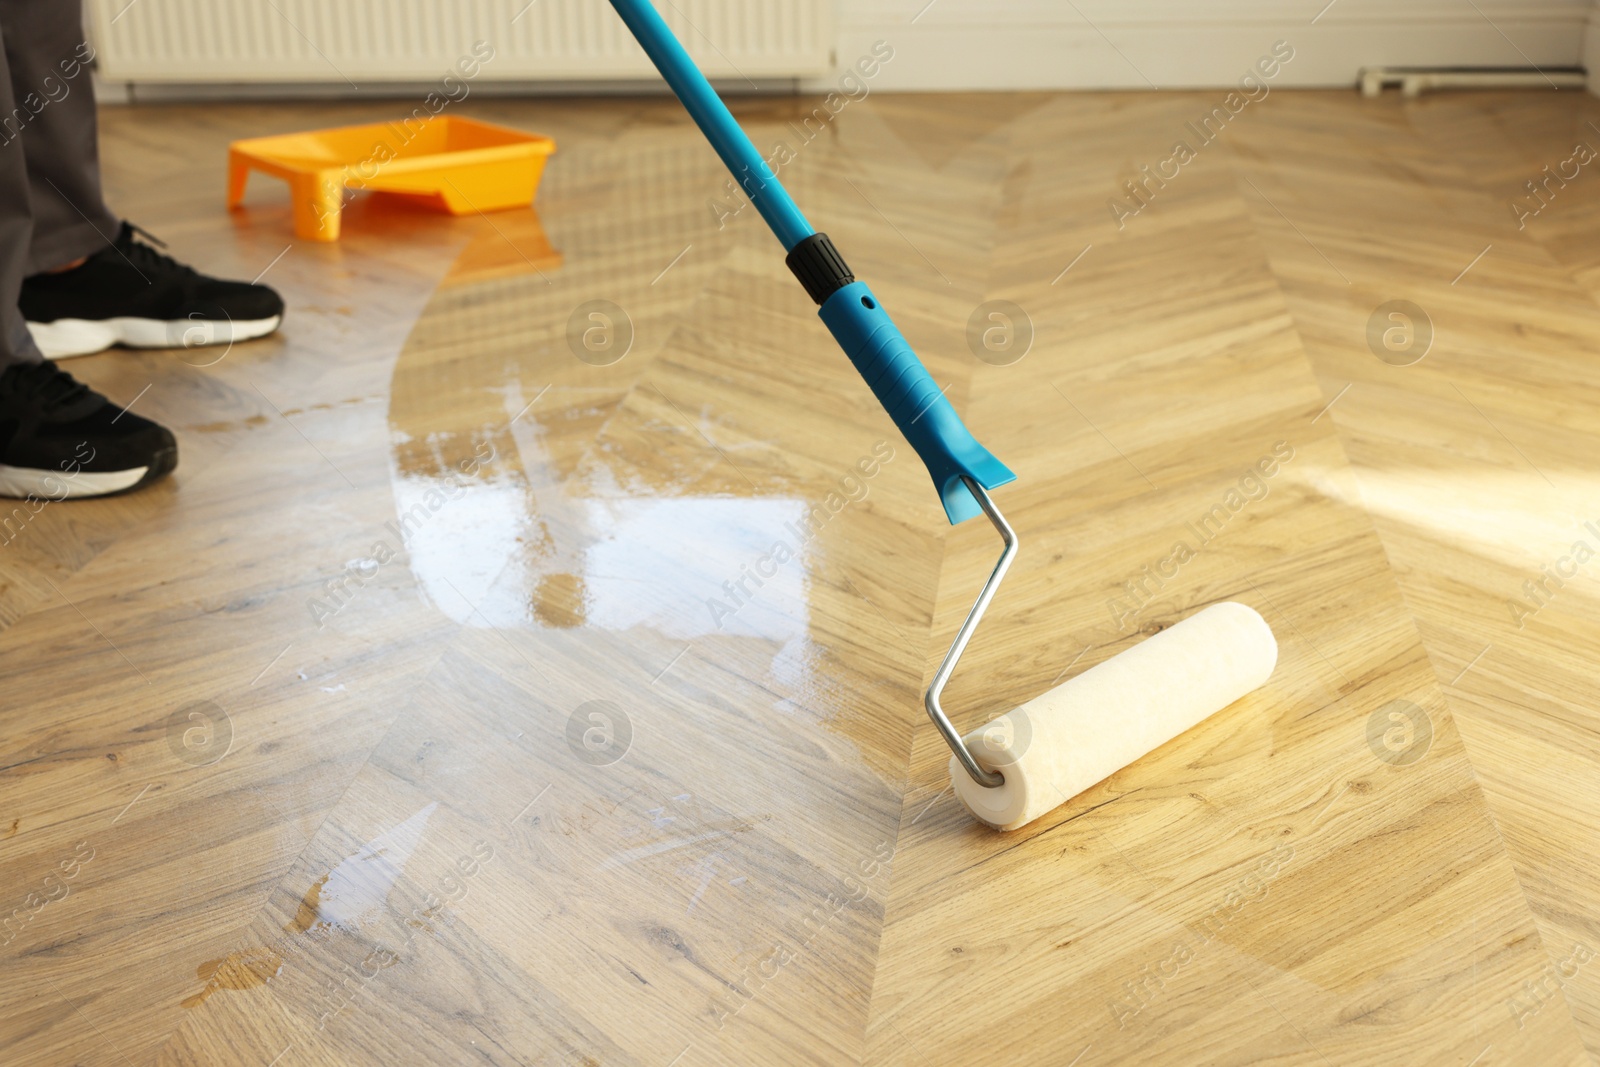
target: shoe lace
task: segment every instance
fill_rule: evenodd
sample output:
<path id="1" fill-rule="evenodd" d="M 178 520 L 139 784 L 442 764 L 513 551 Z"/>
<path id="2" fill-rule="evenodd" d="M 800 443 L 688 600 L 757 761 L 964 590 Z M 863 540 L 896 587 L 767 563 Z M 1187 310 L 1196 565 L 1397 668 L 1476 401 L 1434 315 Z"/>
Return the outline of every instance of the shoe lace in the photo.
<path id="1" fill-rule="evenodd" d="M 167 244 L 150 232 L 135 224 L 125 221 L 114 246 L 141 274 L 148 270 L 154 273 L 176 273 L 186 276 L 197 274 L 193 269 L 158 250 L 168 248 Z M 133 241 L 135 235 L 141 237 L 145 243 Z"/>
<path id="2" fill-rule="evenodd" d="M 41 410 L 49 411 L 75 402 L 90 392 L 88 385 L 78 382 L 69 374 L 47 360 L 42 362 L 14 365 L 0 377 L 0 384 L 5 391 L 30 401 Z"/>

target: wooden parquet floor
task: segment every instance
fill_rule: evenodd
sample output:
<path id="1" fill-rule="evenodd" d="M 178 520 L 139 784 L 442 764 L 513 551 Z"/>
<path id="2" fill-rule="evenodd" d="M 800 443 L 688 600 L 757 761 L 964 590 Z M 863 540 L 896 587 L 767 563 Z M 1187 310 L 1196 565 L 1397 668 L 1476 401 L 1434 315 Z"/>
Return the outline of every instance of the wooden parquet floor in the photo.
<path id="1" fill-rule="evenodd" d="M 986 525 L 947 526 L 924 470 L 830 339 L 755 212 L 729 199 L 719 162 L 670 99 L 470 100 L 460 111 L 557 139 L 536 210 L 454 219 L 363 198 L 348 206 L 337 245 L 293 242 L 284 192 L 259 181 L 241 213 L 222 208 L 228 139 L 389 117 L 398 104 L 153 106 L 106 110 L 101 133 L 110 202 L 205 270 L 277 284 L 292 307 L 281 335 L 226 351 L 108 352 L 69 369 L 180 434 L 177 476 L 131 497 L 48 505 L 0 543 L 0 1041 L 6 1064 L 958 1064 L 1583 1064 L 1600 1051 L 1599 718 L 1594 707 L 1600 537 L 1600 180 L 1587 172 L 1518 195 L 1600 139 L 1600 102 L 1576 93 L 1447 94 L 1412 101 L 1281 90 L 1247 108 L 1173 173 L 1160 167 L 1219 93 L 870 96 L 806 140 L 795 131 L 816 102 L 764 97 L 735 104 L 759 146 L 788 145 L 782 180 L 893 314 L 977 436 L 1020 474 L 996 499 L 1021 536 L 1022 553 L 945 697 L 958 724 L 970 728 L 1208 603 L 1236 598 L 1261 610 L 1280 639 L 1280 666 L 1265 688 L 1023 830 L 1000 836 L 972 823 L 948 791 L 943 747 L 919 696 L 999 549 Z"/>

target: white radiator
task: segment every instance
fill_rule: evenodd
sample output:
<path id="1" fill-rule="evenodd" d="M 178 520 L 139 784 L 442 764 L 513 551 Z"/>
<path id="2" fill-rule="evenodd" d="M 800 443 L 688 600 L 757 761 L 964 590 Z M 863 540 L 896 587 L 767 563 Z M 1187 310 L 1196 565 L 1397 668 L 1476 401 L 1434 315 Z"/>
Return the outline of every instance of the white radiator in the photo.
<path id="1" fill-rule="evenodd" d="M 476 78 L 505 81 L 624 79 L 653 76 L 653 68 L 606 0 L 89 0 L 89 21 L 103 79 L 113 82 L 198 83 L 363 83 L 435 81 L 485 41 L 494 57 L 482 64 Z M 657 8 L 707 76 L 728 80 L 788 78 L 825 74 L 831 69 L 834 38 L 833 0 L 657 0 Z"/>

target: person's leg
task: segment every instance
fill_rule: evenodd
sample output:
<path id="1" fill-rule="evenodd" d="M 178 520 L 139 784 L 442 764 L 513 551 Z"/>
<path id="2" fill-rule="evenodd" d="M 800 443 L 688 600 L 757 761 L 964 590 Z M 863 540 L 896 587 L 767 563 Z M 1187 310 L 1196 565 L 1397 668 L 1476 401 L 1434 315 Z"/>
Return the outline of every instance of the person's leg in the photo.
<path id="1" fill-rule="evenodd" d="M 30 273 L 30 252 L 32 233 L 29 182 L 25 159 L 17 140 L 28 119 L 13 91 L 13 81 L 9 73 L 10 39 L 4 16 L 13 5 L 5 0 L 0 0 L 0 62 L 0 370 L 14 363 L 38 361 L 41 357 L 17 304 L 24 277 Z"/>
<path id="2" fill-rule="evenodd" d="M 65 22 L 55 15 L 58 5 L 76 19 L 77 4 L 45 0 L 0 0 L 0 496 L 24 500 L 23 504 L 0 509 L 0 545 L 16 539 L 49 501 L 125 491 L 158 479 L 176 467 L 177 449 L 173 434 L 157 424 L 116 406 L 43 358 L 18 302 L 40 246 L 34 222 L 40 200 L 32 173 L 80 197 L 94 196 L 87 208 L 102 212 L 94 173 L 72 177 L 64 171 L 30 168 L 31 137 L 69 156 L 82 151 L 83 142 L 62 142 L 65 135 L 40 121 L 64 100 L 60 81 L 42 61 L 54 55 Z M 74 256 L 71 233 L 82 234 L 82 225 L 56 229 L 57 251 L 44 254 Z M 95 170 L 91 105 L 88 168 Z M 73 87 L 89 98 L 87 73 L 79 72 L 84 81 Z M 30 35 L 39 31 L 45 44 L 37 49 Z"/>
<path id="3" fill-rule="evenodd" d="M 121 221 L 107 208 L 102 199 L 97 141 L 97 115 L 88 65 L 94 54 L 82 29 L 81 0 L 0 0 L 0 33 L 4 36 L 12 90 L 22 122 L 12 148 L 20 149 L 26 161 L 33 220 L 29 273 L 55 270 L 109 246 L 118 233 Z"/>
<path id="4" fill-rule="evenodd" d="M 168 348 L 229 343 L 267 335 L 278 327 L 284 310 L 281 298 L 267 286 L 212 278 L 191 269 L 136 238 L 150 236 L 115 215 L 103 202 L 98 158 L 96 110 L 87 64 L 94 56 L 81 30 L 81 0 L 0 0 L 0 30 L 4 33 L 12 90 L 21 106 L 16 140 L 26 162 L 33 225 L 29 256 L 30 275 L 23 282 L 18 301 L 34 342 L 49 359 L 85 355 L 119 344 L 137 347 Z"/>

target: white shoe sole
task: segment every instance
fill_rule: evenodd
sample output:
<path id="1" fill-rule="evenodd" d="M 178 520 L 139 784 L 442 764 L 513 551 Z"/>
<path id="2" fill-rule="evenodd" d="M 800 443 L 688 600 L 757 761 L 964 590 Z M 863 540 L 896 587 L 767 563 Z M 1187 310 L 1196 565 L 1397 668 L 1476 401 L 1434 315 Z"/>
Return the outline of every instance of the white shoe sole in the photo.
<path id="1" fill-rule="evenodd" d="M 101 320 L 61 319 L 48 323 L 27 322 L 30 333 L 43 354 L 49 359 L 61 359 L 97 353 L 118 344 L 136 348 L 189 348 L 233 343 L 263 336 L 277 330 L 282 315 L 266 319 L 245 321 L 186 319 L 168 321 L 130 317 L 120 317 Z"/>
<path id="2" fill-rule="evenodd" d="M 71 475 L 61 472 L 0 465 L 0 497 L 25 498 L 32 496 L 39 500 L 55 500 L 100 496 L 123 491 L 139 483 L 150 468 L 140 467 L 112 472 L 79 472 Z M 0 506 L 0 528 L 12 517 Z"/>

